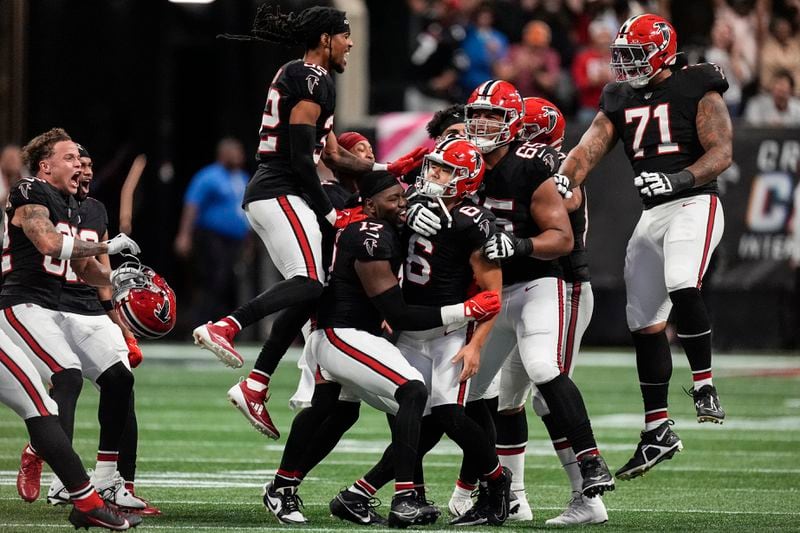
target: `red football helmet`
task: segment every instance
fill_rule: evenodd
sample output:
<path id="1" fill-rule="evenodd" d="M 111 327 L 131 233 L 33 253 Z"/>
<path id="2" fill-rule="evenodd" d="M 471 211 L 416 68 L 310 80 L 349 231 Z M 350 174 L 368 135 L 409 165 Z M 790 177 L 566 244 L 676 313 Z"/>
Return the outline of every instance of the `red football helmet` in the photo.
<path id="1" fill-rule="evenodd" d="M 474 144 L 483 153 L 488 153 L 501 146 L 509 143 L 516 138 L 522 127 L 522 121 L 524 114 L 524 102 L 518 91 L 511 83 L 500 80 L 488 80 L 474 90 L 469 98 L 465 107 L 465 129 L 467 140 Z M 492 120 L 477 115 L 481 112 L 494 112 L 502 117 L 498 120 Z"/>
<path id="2" fill-rule="evenodd" d="M 152 269 L 143 265 L 137 259 L 122 264 L 112 275 L 113 298 L 114 305 L 122 323 L 138 337 L 151 338 L 160 338 L 172 330 L 176 322 L 176 296 L 165 280 Z"/>
<path id="3" fill-rule="evenodd" d="M 566 123 L 564 116 L 556 106 L 546 99 L 538 97 L 529 97 L 524 99 L 525 107 L 525 113 L 523 121 L 524 126 L 521 136 L 524 140 L 547 144 L 553 148 L 560 149 L 564 139 Z"/>
<path id="4" fill-rule="evenodd" d="M 665 67 L 674 64 L 677 53 L 677 35 L 672 25 L 664 18 L 651 14 L 646 14 L 632 17 L 623 23 L 614 42 L 611 46 L 612 59 L 610 65 L 616 76 L 616 81 L 629 83 L 635 88 L 641 88 L 647 85 L 650 79 Z"/>
<path id="5" fill-rule="evenodd" d="M 436 145 L 433 151 L 425 156 L 420 173 L 416 180 L 415 187 L 420 194 L 430 197 L 450 198 L 455 197 L 462 198 L 477 191 L 482 181 L 485 169 L 483 158 L 479 150 L 471 143 L 457 137 L 449 137 Z M 431 173 L 437 171 L 437 167 L 450 174 L 449 182 L 440 183 L 428 177 Z"/>

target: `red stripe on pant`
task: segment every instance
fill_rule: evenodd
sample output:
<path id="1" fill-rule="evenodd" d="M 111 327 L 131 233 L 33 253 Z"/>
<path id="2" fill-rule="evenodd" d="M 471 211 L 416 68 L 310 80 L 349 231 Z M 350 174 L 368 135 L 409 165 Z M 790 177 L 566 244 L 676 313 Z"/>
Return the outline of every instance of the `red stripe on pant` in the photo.
<path id="1" fill-rule="evenodd" d="M 345 341 L 336 335 L 332 328 L 325 328 L 324 330 L 328 341 L 332 344 L 339 350 L 393 383 L 399 387 L 408 382 L 407 379 L 371 356 L 350 345 Z"/>
<path id="2" fill-rule="evenodd" d="M 300 246 L 306 266 L 309 279 L 320 280 L 316 269 L 313 252 L 304 228 L 297 214 L 286 196 L 281 196 L 277 198 L 280 206 L 287 218 L 291 226 L 297 241 Z"/>
<path id="3" fill-rule="evenodd" d="M 0 348 L 0 363 L 6 367 L 22 386 L 33 403 L 41 416 L 47 416 L 51 415 L 37 389 L 22 369 Z"/>
<path id="4" fill-rule="evenodd" d="M 56 373 L 65 370 L 56 361 L 53 357 L 46 352 L 14 314 L 11 307 L 3 309 L 6 318 L 11 326 L 22 338 L 25 343 L 29 346 L 36 356 L 44 362 L 53 373 Z"/>
<path id="5" fill-rule="evenodd" d="M 571 369 L 574 353 L 577 324 L 580 308 L 581 282 L 573 282 L 572 287 L 570 318 L 567 334 L 566 345 L 564 352 L 564 356 L 562 372 L 568 375 Z"/>
<path id="6" fill-rule="evenodd" d="M 465 398 L 467 386 L 467 380 L 466 380 L 459 383 L 459 388 L 457 398 L 457 404 L 464 407 L 465 402 Z"/>
<path id="7" fill-rule="evenodd" d="M 564 373 L 564 368 L 562 364 L 561 357 L 564 338 L 563 339 L 565 305 L 564 298 L 564 284 L 561 279 L 557 279 L 558 304 L 559 308 L 558 311 L 559 315 L 558 330 L 558 339 L 556 357 L 556 361 L 561 372 Z"/>
<path id="8" fill-rule="evenodd" d="M 702 258 L 699 269 L 696 288 L 700 288 L 702 284 L 702 278 L 707 264 L 713 233 L 715 217 L 718 199 L 715 195 L 710 195 L 710 201 L 709 212 L 706 229 L 706 234 Z"/>

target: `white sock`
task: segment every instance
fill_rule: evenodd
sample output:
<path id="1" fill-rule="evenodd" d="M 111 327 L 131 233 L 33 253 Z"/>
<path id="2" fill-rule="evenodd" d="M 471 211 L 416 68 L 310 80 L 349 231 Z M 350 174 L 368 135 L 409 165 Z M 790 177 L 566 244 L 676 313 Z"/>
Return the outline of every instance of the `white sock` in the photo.
<path id="1" fill-rule="evenodd" d="M 113 452 L 99 451 L 96 465 L 93 476 L 93 482 L 95 483 L 113 478 L 117 468 L 117 462 L 118 452 Z"/>
<path id="2" fill-rule="evenodd" d="M 573 492 L 577 491 L 582 493 L 583 479 L 581 475 L 579 465 L 573 450 L 571 447 L 557 450 L 555 450 L 567 475 Z"/>
<path id="3" fill-rule="evenodd" d="M 522 449 L 521 453 L 517 453 L 512 455 L 498 455 L 499 460 L 501 465 L 508 468 L 512 473 L 512 478 L 511 491 L 524 490 L 524 485 L 525 449 L 527 443 L 515 444 L 513 448 Z M 497 449 L 501 449 L 499 445 Z"/>

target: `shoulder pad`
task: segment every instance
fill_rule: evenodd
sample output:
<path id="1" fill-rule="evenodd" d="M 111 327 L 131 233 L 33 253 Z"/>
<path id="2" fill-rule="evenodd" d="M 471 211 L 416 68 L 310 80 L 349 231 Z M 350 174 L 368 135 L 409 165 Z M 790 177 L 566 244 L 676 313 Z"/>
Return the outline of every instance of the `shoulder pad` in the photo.
<path id="1" fill-rule="evenodd" d="M 357 260 L 388 260 L 395 256 L 399 249 L 398 234 L 391 228 L 387 222 L 372 218 L 351 224 L 346 228 L 340 239 L 340 243 L 347 233 L 346 245 Z"/>
<path id="2" fill-rule="evenodd" d="M 37 204 L 49 206 L 52 200 L 52 191 L 50 186 L 45 181 L 35 177 L 26 177 L 18 181 L 11 190 L 9 197 L 9 201 L 13 207 L 17 207 L 28 204 Z"/>
<path id="3" fill-rule="evenodd" d="M 522 161 L 526 172 L 531 172 L 547 174 L 549 176 L 555 173 L 560 166 L 561 159 L 557 150 L 543 143 L 530 142 L 526 142 L 512 147 L 515 159 Z"/>
<path id="4" fill-rule="evenodd" d="M 299 99 L 306 99 L 318 102 L 327 97 L 329 90 L 330 77 L 325 69 L 313 64 L 297 61 L 287 65 L 285 72 L 286 82 L 296 92 L 295 96 Z"/>
<path id="5" fill-rule="evenodd" d="M 624 104 L 626 96 L 626 91 L 630 87 L 626 84 L 618 82 L 613 82 L 605 85 L 600 98 L 599 109 L 608 114 L 618 111 Z"/>
<path id="6" fill-rule="evenodd" d="M 682 77 L 681 84 L 682 91 L 689 96 L 701 97 L 706 93 L 712 91 L 723 93 L 728 89 L 729 85 L 722 68 L 715 64 L 711 63 L 702 63 L 694 65 L 687 66 L 675 72 Z"/>

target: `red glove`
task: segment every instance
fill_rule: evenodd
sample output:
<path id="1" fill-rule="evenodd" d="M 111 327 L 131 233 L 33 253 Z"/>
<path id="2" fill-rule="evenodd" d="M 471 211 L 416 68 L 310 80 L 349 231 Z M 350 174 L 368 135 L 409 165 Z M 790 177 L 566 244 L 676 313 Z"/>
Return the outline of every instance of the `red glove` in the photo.
<path id="1" fill-rule="evenodd" d="M 501 310 L 501 301 L 497 291 L 483 291 L 464 302 L 464 308 L 465 316 L 480 322 L 493 318 Z"/>
<path id="2" fill-rule="evenodd" d="M 398 177 L 402 176 L 419 166 L 422 162 L 425 155 L 429 153 L 429 149 L 425 147 L 419 147 L 407 154 L 388 164 L 387 170 Z"/>
<path id="3" fill-rule="evenodd" d="M 125 340 L 129 351 L 128 354 L 128 358 L 131 368 L 136 368 L 143 360 L 143 356 L 141 350 L 138 345 L 137 340 L 133 337 L 126 337 Z"/>
<path id="4" fill-rule="evenodd" d="M 336 210 L 336 220 L 333 227 L 337 229 L 342 229 L 351 223 L 358 222 L 367 218 L 367 217 L 363 212 L 361 205 L 352 209 Z"/>

